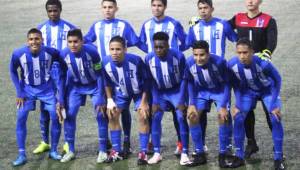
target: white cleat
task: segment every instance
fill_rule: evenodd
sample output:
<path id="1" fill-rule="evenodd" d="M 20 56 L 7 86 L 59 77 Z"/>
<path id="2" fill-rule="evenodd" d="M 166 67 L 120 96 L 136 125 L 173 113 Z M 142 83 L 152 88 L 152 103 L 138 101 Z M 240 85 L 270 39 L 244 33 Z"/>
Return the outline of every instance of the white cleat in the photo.
<path id="1" fill-rule="evenodd" d="M 208 152 L 208 148 L 207 145 L 205 145 L 204 144 L 203 149 L 206 154 Z"/>
<path id="2" fill-rule="evenodd" d="M 66 153 L 60 161 L 60 162 L 65 163 L 63 162 L 68 162 L 74 159 L 75 159 L 75 155 L 72 151 L 68 151 L 70 152 Z"/>
<path id="3" fill-rule="evenodd" d="M 188 166 L 192 164 L 192 163 L 189 158 L 187 154 L 186 153 L 182 153 L 181 156 L 180 161 L 180 165 L 184 166 Z"/>
<path id="4" fill-rule="evenodd" d="M 106 161 L 108 157 L 106 152 L 100 151 L 99 152 L 97 159 L 97 163 L 102 163 Z"/>
<path id="5" fill-rule="evenodd" d="M 161 155 L 159 154 L 161 153 L 154 153 L 154 155 L 148 160 L 148 164 L 155 164 L 159 163 L 162 159 Z"/>

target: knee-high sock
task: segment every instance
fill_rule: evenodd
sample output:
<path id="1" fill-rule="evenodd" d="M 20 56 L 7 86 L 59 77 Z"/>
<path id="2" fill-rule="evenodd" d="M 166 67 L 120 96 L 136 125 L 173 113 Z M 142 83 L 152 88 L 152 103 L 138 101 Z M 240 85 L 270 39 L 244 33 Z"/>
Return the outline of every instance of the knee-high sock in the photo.
<path id="1" fill-rule="evenodd" d="M 226 145 L 227 149 L 231 149 L 232 141 L 233 130 L 232 119 L 230 112 L 229 112 L 228 116 L 228 120 L 225 125 L 227 130 L 227 138 Z"/>
<path id="2" fill-rule="evenodd" d="M 238 112 L 240 113 L 237 113 L 234 119 L 234 139 L 236 152 L 236 156 L 242 159 L 244 159 L 244 147 L 245 133 L 245 129 L 244 125 L 245 117 L 246 117 L 244 113 Z"/>
<path id="3" fill-rule="evenodd" d="M 50 113 L 51 115 L 51 151 L 57 151 L 57 146 L 59 141 L 61 130 L 61 126 L 59 122 L 58 118 L 56 114 L 56 112 L 52 112 Z"/>
<path id="4" fill-rule="evenodd" d="M 98 150 L 104 152 L 108 151 L 107 150 L 107 146 L 106 148 L 107 144 L 108 136 L 108 121 L 107 119 L 102 112 L 98 112 L 100 113 L 97 113 L 96 118 L 98 125 L 98 138 L 99 136 L 98 141 L 99 141 L 98 146 Z"/>
<path id="5" fill-rule="evenodd" d="M 154 152 L 159 153 L 160 153 L 160 142 L 162 130 L 161 127 L 161 121 L 163 116 L 163 112 L 162 111 L 158 111 L 155 113 L 154 114 L 152 118 L 152 141 L 154 148 Z"/>
<path id="6" fill-rule="evenodd" d="M 246 132 L 246 136 L 247 136 L 249 143 L 250 141 L 253 142 L 255 141 L 255 115 L 253 110 L 252 110 L 250 111 L 249 112 L 246 117 L 246 119 L 244 123 L 245 128 Z"/>
<path id="7" fill-rule="evenodd" d="M 149 139 L 149 133 L 141 133 L 140 131 L 139 135 L 140 149 L 141 152 L 146 152 L 147 150 L 147 146 Z"/>
<path id="8" fill-rule="evenodd" d="M 130 142 L 131 127 L 132 117 L 131 119 L 131 114 L 129 110 L 130 109 L 125 109 L 122 111 L 121 118 L 122 124 L 124 135 L 124 142 Z"/>
<path id="9" fill-rule="evenodd" d="M 219 153 L 223 154 L 225 153 L 227 149 L 228 137 L 228 130 L 226 125 L 225 124 L 221 124 L 220 126 L 219 124 Z"/>
<path id="10" fill-rule="evenodd" d="M 191 125 L 190 128 L 191 135 L 194 145 L 194 146 L 196 153 L 202 153 L 204 152 L 203 147 L 202 132 L 202 130 L 200 124 L 195 124 L 197 125 Z"/>
<path id="11" fill-rule="evenodd" d="M 181 142 L 183 147 L 182 150 L 183 153 L 188 153 L 189 143 L 189 135 L 188 130 L 189 132 L 188 125 L 186 118 L 183 116 L 183 112 L 182 111 L 177 109 L 176 111 L 176 115 L 179 125 L 180 134 L 181 138 Z"/>
<path id="12" fill-rule="evenodd" d="M 74 115 L 68 115 L 65 121 L 65 129 L 64 129 L 66 132 L 66 141 L 68 142 L 70 151 L 75 152 L 75 139 L 76 123 L 76 114 Z"/>
<path id="13" fill-rule="evenodd" d="M 282 151 L 283 141 L 284 134 L 283 127 L 281 121 L 276 118 L 273 114 L 270 114 L 270 117 L 272 125 L 272 135 L 274 146 L 274 160 L 282 160 L 283 156 L 283 149 Z"/>
<path id="14" fill-rule="evenodd" d="M 173 123 L 176 131 L 177 137 L 177 141 L 180 141 L 181 142 L 180 128 L 179 125 L 178 118 L 176 114 L 176 111 L 172 110 L 173 119 Z"/>
<path id="15" fill-rule="evenodd" d="M 45 110 L 41 110 L 40 117 L 40 127 L 42 139 L 44 142 L 49 144 L 49 130 L 50 116 L 49 112 Z"/>
<path id="16" fill-rule="evenodd" d="M 207 123 L 207 111 L 204 111 L 202 115 L 201 113 L 200 122 L 200 123 L 202 131 L 202 142 L 204 146 L 205 144 L 206 131 Z"/>
<path id="17" fill-rule="evenodd" d="M 112 130 L 110 131 L 112 146 L 113 150 L 115 150 L 117 152 L 121 152 L 121 130 Z"/>
<path id="18" fill-rule="evenodd" d="M 23 109 L 19 109 L 17 112 L 16 132 L 16 136 L 18 148 L 19 154 L 24 155 L 26 154 L 26 151 L 25 144 L 27 132 L 27 128 L 26 124 L 28 115 L 28 111 L 24 111 Z"/>

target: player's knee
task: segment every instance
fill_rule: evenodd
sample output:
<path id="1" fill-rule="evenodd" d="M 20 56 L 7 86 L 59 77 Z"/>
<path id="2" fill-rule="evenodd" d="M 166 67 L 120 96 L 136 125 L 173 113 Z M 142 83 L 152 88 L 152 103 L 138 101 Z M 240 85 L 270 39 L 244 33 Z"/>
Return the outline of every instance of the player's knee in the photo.
<path id="1" fill-rule="evenodd" d="M 234 118 L 234 122 L 236 126 L 240 126 L 239 127 L 244 125 L 245 116 L 241 113 L 237 113 Z"/>
<path id="2" fill-rule="evenodd" d="M 159 122 L 161 122 L 162 118 L 162 113 L 160 112 L 154 112 L 154 115 L 152 117 L 152 121 Z"/>
<path id="3" fill-rule="evenodd" d="M 276 117 L 274 114 L 270 114 L 270 118 L 272 126 L 275 127 L 281 125 L 281 121 L 280 117 Z"/>

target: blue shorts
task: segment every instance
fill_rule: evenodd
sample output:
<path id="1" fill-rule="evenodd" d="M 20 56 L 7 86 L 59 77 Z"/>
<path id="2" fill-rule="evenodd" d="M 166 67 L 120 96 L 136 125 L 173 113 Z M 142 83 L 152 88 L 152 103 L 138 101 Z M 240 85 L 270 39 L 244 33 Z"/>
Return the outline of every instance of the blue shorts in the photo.
<path id="1" fill-rule="evenodd" d="M 217 109 L 217 111 L 219 111 L 221 107 L 222 102 L 224 97 L 224 93 L 222 92 L 218 92 L 220 93 L 214 92 L 202 91 L 200 95 L 199 93 L 196 99 L 195 98 L 196 104 L 195 103 L 197 110 L 204 110 L 210 112 L 212 102 L 213 103 L 216 105 Z M 226 103 L 226 107 L 229 111 L 230 106 L 230 102 Z"/>
<path id="2" fill-rule="evenodd" d="M 137 110 L 139 107 L 141 103 L 142 99 L 142 93 L 133 95 L 134 96 L 129 96 L 127 97 L 122 95 L 118 93 L 114 96 L 114 98 L 115 102 L 118 108 L 123 109 L 121 110 L 126 110 L 126 109 L 128 110 L 132 99 L 134 102 L 134 110 Z"/>
<path id="3" fill-rule="evenodd" d="M 158 99 L 158 103 L 160 107 L 163 111 L 169 111 L 171 107 L 176 108 L 180 105 L 184 105 L 186 104 L 184 100 L 182 100 L 182 96 L 181 96 L 179 88 L 174 90 L 167 90 L 159 93 L 157 97 Z"/>
<path id="4" fill-rule="evenodd" d="M 25 100 L 23 108 L 24 111 L 28 111 L 35 110 L 36 108 L 36 100 L 40 100 L 41 103 L 43 103 L 43 108 L 48 111 L 51 112 L 56 112 L 56 100 L 55 93 L 53 88 L 53 84 L 50 82 L 47 83 L 42 85 L 36 86 L 24 85 L 24 91 L 26 94 Z"/>
<path id="5" fill-rule="evenodd" d="M 256 108 L 257 101 L 261 100 L 264 104 L 266 107 L 268 112 L 271 113 L 273 108 L 270 107 L 274 106 L 273 107 L 281 109 L 282 106 L 280 97 L 279 97 L 276 99 L 274 105 L 271 100 L 272 100 L 272 94 L 270 93 L 245 93 L 247 94 L 242 94 L 240 103 L 241 103 L 238 109 L 242 112 L 248 113 L 250 111 Z"/>

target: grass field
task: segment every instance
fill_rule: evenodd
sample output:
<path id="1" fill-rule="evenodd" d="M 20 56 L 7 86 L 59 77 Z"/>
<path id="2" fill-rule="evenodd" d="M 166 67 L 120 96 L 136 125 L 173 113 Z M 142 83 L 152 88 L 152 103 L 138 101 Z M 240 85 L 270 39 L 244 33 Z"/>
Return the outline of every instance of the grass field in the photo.
<path id="1" fill-rule="evenodd" d="M 277 20 L 279 34 L 277 47 L 272 61 L 279 70 L 283 79 L 281 95 L 283 102 L 283 119 L 285 131 L 284 149 L 288 169 L 300 169 L 300 146 L 299 142 L 300 130 L 300 117 L 299 112 L 300 104 L 300 56 L 300 25 L 299 20 L 300 12 L 300 0 L 264 0 L 262 7 L 263 11 L 272 14 Z M 170 114 L 165 114 L 163 125 L 162 149 L 164 160 L 156 166 L 136 167 L 136 155 L 138 147 L 137 129 L 135 115 L 133 113 L 132 144 L 135 153 L 127 160 L 112 164 L 96 165 L 97 137 L 97 126 L 89 104 L 81 109 L 77 121 L 77 138 L 76 142 L 77 154 L 77 160 L 64 164 L 49 160 L 47 154 L 34 155 L 30 152 L 40 143 L 39 126 L 39 112 L 31 112 L 27 124 L 28 129 L 27 142 L 27 149 L 28 163 L 18 169 L 28 170 L 43 169 L 51 169 L 55 170 L 68 169 L 73 170 L 92 169 L 186 169 L 179 165 L 179 162 L 173 154 L 176 138 L 175 132 Z M 12 51 L 25 43 L 27 30 L 37 25 L 47 19 L 44 5 L 45 1 L 19 0 L 0 0 L 1 5 L 0 16 L 0 110 L 0 170 L 12 169 L 10 162 L 17 156 L 17 150 L 15 136 L 15 91 L 9 77 L 8 65 Z M 99 7 L 99 0 L 62 0 L 63 4 L 62 17 L 80 27 L 85 34 L 93 22 L 101 18 Z M 251 160 L 247 161 L 246 169 L 273 169 L 271 134 L 266 123 L 265 118 L 259 103 L 256 113 L 256 134 L 260 151 Z M 138 35 L 142 23 L 151 16 L 150 0 L 140 0 L 136 1 L 126 0 L 118 0 L 119 6 L 117 17 L 128 20 L 134 27 Z M 208 164 L 193 169 L 219 169 L 217 163 L 218 145 L 216 115 L 214 109 L 210 114 L 208 119 L 207 142 L 209 149 Z M 167 14 L 179 20 L 187 30 L 188 19 L 196 14 L 196 0 L 169 0 Z M 230 19 L 237 12 L 245 11 L 243 0 L 214 0 L 215 9 L 214 16 Z M 227 59 L 233 54 L 233 45 L 228 42 Z M 137 49 L 133 47 L 130 51 L 138 54 L 145 55 Z M 190 55 L 190 50 L 185 53 Z"/>

